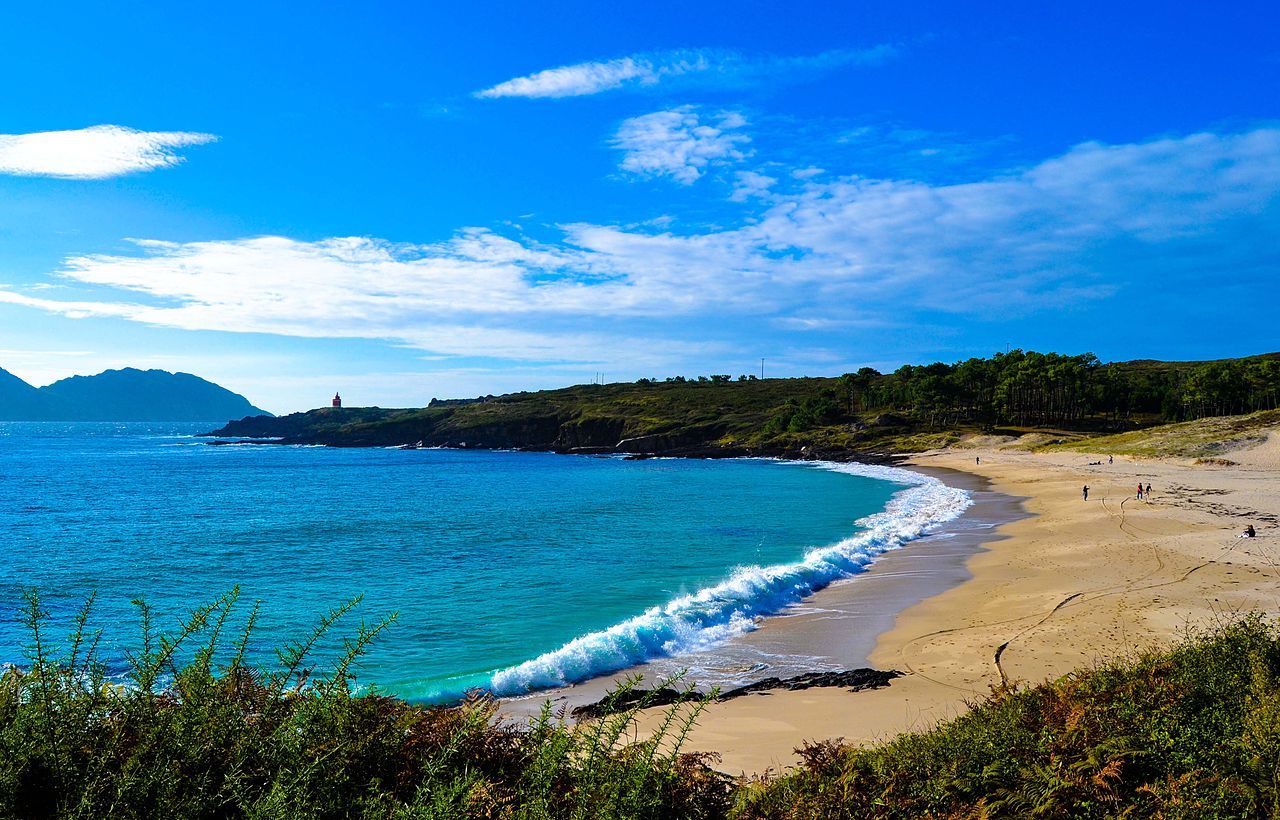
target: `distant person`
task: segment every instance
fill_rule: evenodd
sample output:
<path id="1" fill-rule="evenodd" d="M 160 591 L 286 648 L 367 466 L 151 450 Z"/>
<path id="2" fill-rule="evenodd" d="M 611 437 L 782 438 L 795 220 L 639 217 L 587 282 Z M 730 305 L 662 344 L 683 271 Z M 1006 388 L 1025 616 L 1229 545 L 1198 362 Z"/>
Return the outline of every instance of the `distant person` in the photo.
<path id="1" fill-rule="evenodd" d="M 1252 538 L 1256 537 L 1256 531 L 1253 525 L 1249 523 L 1246 527 L 1241 536 L 1245 538 Z"/>
<path id="2" fill-rule="evenodd" d="M 1088 500 L 1089 489 L 1090 489 L 1088 485 L 1083 485 L 1083 500 L 1086 501 Z"/>
<path id="3" fill-rule="evenodd" d="M 976 465 L 980 465 L 981 461 L 980 455 L 979 457 L 975 457 L 975 463 Z"/>
<path id="4" fill-rule="evenodd" d="M 1152 492 L 1152 486 L 1148 483 L 1145 488 L 1145 496 L 1148 501 Z"/>
<path id="5" fill-rule="evenodd" d="M 1109 455 L 1108 458 L 1108 463 L 1109 465 L 1113 464 L 1113 456 Z"/>
<path id="6" fill-rule="evenodd" d="M 1142 500 L 1144 496 L 1143 493 L 1143 487 L 1142 483 L 1139 483 L 1137 489 L 1137 500 Z"/>

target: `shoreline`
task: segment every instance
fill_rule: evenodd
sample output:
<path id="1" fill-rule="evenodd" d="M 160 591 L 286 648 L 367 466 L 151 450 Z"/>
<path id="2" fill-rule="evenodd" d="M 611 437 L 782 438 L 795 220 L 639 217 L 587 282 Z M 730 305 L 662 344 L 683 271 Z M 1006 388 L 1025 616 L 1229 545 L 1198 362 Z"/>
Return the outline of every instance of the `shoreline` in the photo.
<path id="1" fill-rule="evenodd" d="M 704 651 L 651 659 L 641 664 L 559 688 L 499 699 L 502 714 L 518 719 L 537 713 L 548 700 L 555 709 L 568 711 L 600 701 L 610 689 L 629 679 L 638 678 L 640 687 L 652 688 L 687 669 L 681 685 L 693 685 L 705 692 L 713 683 L 724 689 L 747 685 L 772 677 L 786 678 L 813 672 L 837 672 L 868 667 L 879 636 L 890 628 L 901 612 L 968 579 L 967 560 L 993 538 L 998 538 L 998 526 L 1025 516 L 1019 499 L 995 492 L 984 478 L 955 470 L 899 466 L 967 492 L 972 503 L 959 516 L 939 525 L 935 530 L 876 556 L 864 571 L 837 580 L 783 611 L 762 617 L 757 628 Z"/>
<path id="2" fill-rule="evenodd" d="M 1280 605 L 1280 435 L 1257 447 L 1233 453 L 1233 467 L 1117 458 L 1114 465 L 1090 464 L 1099 454 L 1059 452 L 1046 454 L 996 448 L 940 450 L 910 457 L 904 467 L 956 469 L 989 480 L 994 491 L 1024 498 L 1028 516 L 999 526 L 996 538 L 966 560 L 970 579 L 905 609 L 879 638 L 870 658 L 873 668 L 906 672 L 886 688 L 852 693 L 837 689 L 772 692 L 709 705 L 688 740 L 686 750 L 718 753 L 723 772 L 751 775 L 783 769 L 799 761 L 794 750 L 806 742 L 836 738 L 859 745 L 885 740 L 905 731 L 926 729 L 965 710 L 1003 680 L 1031 685 L 1146 649 L 1167 645 L 1191 627 L 1254 609 L 1275 616 Z M 1139 479 L 1154 486 L 1154 498 L 1140 503 L 1130 495 Z M 1235 537 L 1247 521 L 1258 528 L 1258 538 L 1247 540 Z M 641 732 L 655 724 L 655 714 L 642 715 Z M 1092 487 L 1087 503 L 1080 496 L 1084 483 Z"/>

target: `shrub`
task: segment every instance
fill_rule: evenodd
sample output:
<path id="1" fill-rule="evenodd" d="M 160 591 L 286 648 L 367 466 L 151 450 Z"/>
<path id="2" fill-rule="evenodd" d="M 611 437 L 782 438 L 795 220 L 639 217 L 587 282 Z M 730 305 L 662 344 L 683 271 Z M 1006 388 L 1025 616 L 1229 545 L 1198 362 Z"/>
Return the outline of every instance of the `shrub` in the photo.
<path id="1" fill-rule="evenodd" d="M 593 722 L 570 725 L 546 710 L 526 727 L 498 720 L 494 700 L 480 694 L 457 706 L 424 708 L 373 692 L 357 693 L 353 671 L 357 660 L 393 618 L 360 626 L 340 657 L 321 669 L 311 658 L 322 637 L 357 605 L 358 598 L 336 609 L 304 637 L 281 648 L 275 669 L 251 668 L 244 660 L 257 610 L 235 640 L 227 643 L 224 633 L 239 596 L 238 589 L 197 610 L 173 632 L 160 632 L 149 609 L 140 602 L 143 649 L 131 659 L 127 685 L 109 681 L 97 653 L 97 633 L 88 631 L 92 599 L 81 610 L 69 641 L 57 648 L 47 634 L 47 617 L 36 594 L 28 594 L 25 618 L 31 638 L 27 669 L 9 668 L 0 677 L 0 817 L 331 818 L 345 817 L 460 818 L 724 817 L 729 803 L 730 781 L 708 767 L 708 757 L 681 753 L 681 743 L 705 703 L 698 698 L 670 707 L 660 728 L 650 739 L 629 744 L 644 697 L 632 707 Z"/>

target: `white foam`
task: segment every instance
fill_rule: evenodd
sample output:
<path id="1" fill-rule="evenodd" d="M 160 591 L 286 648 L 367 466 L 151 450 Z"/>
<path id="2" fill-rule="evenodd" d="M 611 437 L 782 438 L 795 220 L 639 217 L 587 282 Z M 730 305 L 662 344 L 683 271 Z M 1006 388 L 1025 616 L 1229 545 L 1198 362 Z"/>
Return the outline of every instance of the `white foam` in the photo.
<path id="1" fill-rule="evenodd" d="M 704 650 L 757 627 L 755 619 L 784 610 L 835 581 L 862 572 L 878 555 L 897 548 L 960 516 L 972 503 L 967 491 L 947 486 L 936 478 L 893 467 L 852 463 L 801 462 L 822 469 L 909 485 L 892 497 L 883 511 L 857 521 L 864 530 L 835 544 L 809 550 L 798 563 L 738 568 L 722 583 L 676 599 L 608 628 L 579 637 L 560 648 L 492 675 L 491 688 L 499 696 L 511 696 L 569 684 L 616 671 L 656 658 Z"/>

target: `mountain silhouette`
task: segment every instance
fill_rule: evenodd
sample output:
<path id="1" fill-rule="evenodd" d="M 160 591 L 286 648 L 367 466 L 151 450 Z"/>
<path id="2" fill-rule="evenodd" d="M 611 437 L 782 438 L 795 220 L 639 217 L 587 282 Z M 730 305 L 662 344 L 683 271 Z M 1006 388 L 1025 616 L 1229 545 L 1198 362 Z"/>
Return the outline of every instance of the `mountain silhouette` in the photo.
<path id="1" fill-rule="evenodd" d="M 73 376 L 38 389 L 0 368 L 0 420 L 11 421 L 222 421 L 257 415 L 271 415 L 251 404 L 242 396 L 192 374 L 125 368 L 88 376 Z"/>

